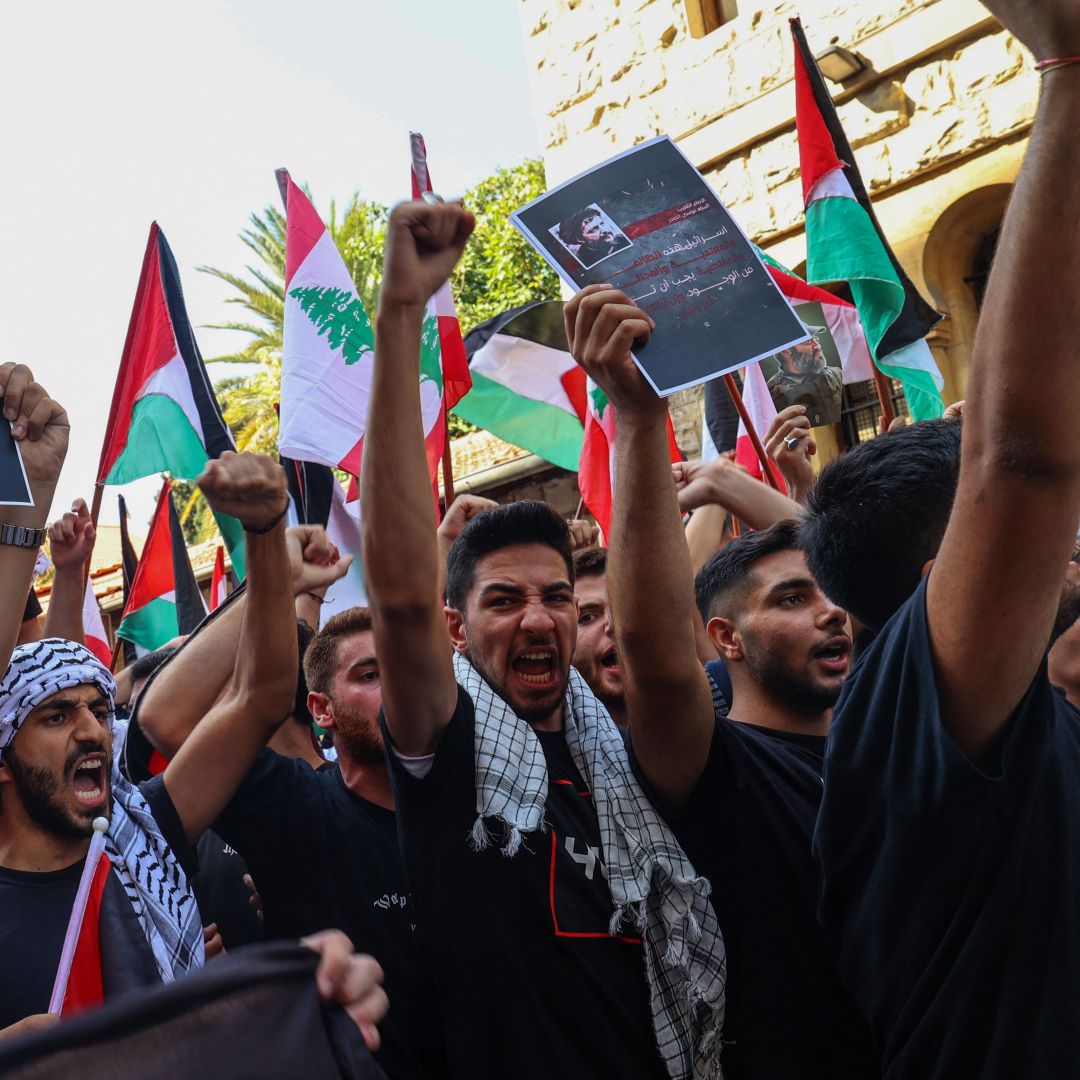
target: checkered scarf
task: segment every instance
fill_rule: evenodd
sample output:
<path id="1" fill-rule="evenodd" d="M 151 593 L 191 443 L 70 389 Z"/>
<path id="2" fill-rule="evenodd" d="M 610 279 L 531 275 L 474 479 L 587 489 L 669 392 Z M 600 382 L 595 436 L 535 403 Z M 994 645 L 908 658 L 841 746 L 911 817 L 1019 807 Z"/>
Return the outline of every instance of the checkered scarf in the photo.
<path id="1" fill-rule="evenodd" d="M 615 723 L 576 671 L 571 670 L 565 701 L 565 735 L 574 763 L 591 790 L 598 815 L 608 884 L 615 907 L 608 931 L 615 935 L 627 922 L 642 934 L 655 1035 L 670 1076 L 676 1080 L 720 1078 L 719 1050 L 725 1003 L 726 957 L 722 935 L 709 899 L 710 885 L 696 871 L 634 777 L 625 745 Z M 473 701 L 476 715 L 474 741 L 477 819 L 468 840 L 477 851 L 495 842 L 486 819 L 499 819 L 505 832 L 501 850 L 509 858 L 518 852 L 524 833 L 548 828 L 544 820 L 549 775 L 542 747 L 531 726 L 517 717 L 464 656 L 454 655 L 456 679 Z"/>
<path id="2" fill-rule="evenodd" d="M 139 920 L 165 983 L 204 963 L 201 917 L 185 874 L 165 840 L 142 793 L 118 773 L 117 756 L 113 754 L 111 811 L 105 850 Z M 108 700 L 111 733 L 115 683 L 108 669 L 84 646 L 58 638 L 48 638 L 16 648 L 0 686 L 0 757 L 16 736 L 22 723 L 35 707 L 59 690 L 87 684 L 96 686 Z"/>

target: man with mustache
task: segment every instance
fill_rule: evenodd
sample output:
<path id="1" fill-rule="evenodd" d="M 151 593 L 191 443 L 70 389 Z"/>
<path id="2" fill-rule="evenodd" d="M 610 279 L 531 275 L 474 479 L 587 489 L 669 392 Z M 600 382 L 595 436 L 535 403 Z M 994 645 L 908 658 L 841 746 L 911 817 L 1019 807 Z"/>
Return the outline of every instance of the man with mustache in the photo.
<path id="1" fill-rule="evenodd" d="M 700 663 L 695 645 L 693 573 L 665 442 L 667 408 L 634 364 L 630 348 L 653 332 L 652 320 L 623 293 L 605 284 L 584 288 L 565 308 L 567 335 L 574 357 L 615 405 L 619 427 L 608 586 L 635 765 L 692 863 L 712 884 L 711 900 L 727 945 L 728 977 L 721 1060 L 725 1077 L 868 1078 L 880 1075 L 865 1022 L 841 984 L 830 948 L 815 919 L 817 876 L 811 856 L 811 839 L 821 794 L 823 761 L 831 711 L 848 671 L 851 647 L 846 614 L 820 592 L 795 541 L 796 524 L 786 521 L 732 541 L 708 560 L 697 577 L 697 606 L 710 641 L 720 656 L 731 682 L 730 712 Z"/>
<path id="2" fill-rule="evenodd" d="M 778 412 L 792 405 L 803 405 L 809 410 L 811 425 L 816 426 L 822 422 L 823 404 L 832 401 L 838 402 L 842 391 L 842 371 L 828 364 L 817 339 L 812 333 L 810 339 L 777 353 L 780 369 L 768 379 L 767 385 Z"/>

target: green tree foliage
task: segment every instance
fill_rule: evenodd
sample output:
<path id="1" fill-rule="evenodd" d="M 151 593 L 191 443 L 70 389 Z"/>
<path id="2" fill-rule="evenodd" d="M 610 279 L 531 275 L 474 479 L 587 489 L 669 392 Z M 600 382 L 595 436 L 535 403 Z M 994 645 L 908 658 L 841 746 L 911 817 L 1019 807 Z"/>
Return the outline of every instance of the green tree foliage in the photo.
<path id="1" fill-rule="evenodd" d="M 241 450 L 275 451 L 278 425 L 275 407 L 279 397 L 284 300 L 286 218 L 280 209 L 272 205 L 253 215 L 239 237 L 256 258 L 243 275 L 212 267 L 199 268 L 227 283 L 236 293 L 227 299 L 244 310 L 240 319 L 213 327 L 245 333 L 247 340 L 240 350 L 207 361 L 251 364 L 251 375 L 225 377 L 215 385 L 222 410 Z M 508 308 L 559 296 L 558 279 L 510 223 L 510 213 L 545 191 L 543 164 L 532 158 L 515 167 L 501 169 L 466 192 L 463 201 L 477 215 L 477 228 L 451 281 L 463 332 Z M 388 208 L 354 195 L 340 216 L 333 202 L 326 223 L 351 275 L 364 310 L 373 316 L 377 302 Z M 347 364 L 358 359 L 369 339 L 362 334 L 363 312 L 343 303 L 341 297 L 307 295 L 331 290 L 306 290 L 300 304 L 335 347 L 342 343 Z M 451 438 L 473 431 L 475 427 L 453 414 L 448 418 Z"/>
<path id="2" fill-rule="evenodd" d="M 217 524 L 205 499 L 194 483 L 190 481 L 174 479 L 172 483 L 172 493 L 181 518 L 181 526 L 186 546 L 191 547 L 213 536 L 217 531 Z"/>

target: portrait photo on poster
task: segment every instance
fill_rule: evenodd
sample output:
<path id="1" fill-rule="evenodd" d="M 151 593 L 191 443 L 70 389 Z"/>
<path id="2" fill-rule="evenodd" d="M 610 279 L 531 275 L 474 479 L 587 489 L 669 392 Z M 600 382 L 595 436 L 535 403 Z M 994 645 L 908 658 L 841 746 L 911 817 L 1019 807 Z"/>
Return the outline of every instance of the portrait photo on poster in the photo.
<path id="1" fill-rule="evenodd" d="M 668 136 L 661 136 L 623 152 L 545 193 L 510 215 L 514 224 L 568 285 L 577 290 L 592 284 L 611 284 L 647 313 L 657 324 L 648 341 L 635 344 L 633 359 L 657 393 L 666 396 L 772 355 L 809 336 L 747 237 L 691 162 Z"/>
<path id="2" fill-rule="evenodd" d="M 0 505 L 21 506 L 33 506 L 33 501 L 30 491 L 20 448 L 13 437 L 9 424 L 5 422 L 0 425 Z"/>
<path id="3" fill-rule="evenodd" d="M 574 211 L 560 222 L 552 226 L 548 231 L 583 268 L 588 269 L 618 252 L 632 246 L 632 242 L 612 219 L 594 202 Z"/>
<path id="4" fill-rule="evenodd" d="M 805 406 L 812 427 L 835 423 L 840 419 L 843 382 L 842 361 L 819 302 L 807 302 L 794 304 L 794 310 L 810 335 L 808 340 L 792 345 L 760 361 L 760 366 L 777 412 L 795 404 Z"/>

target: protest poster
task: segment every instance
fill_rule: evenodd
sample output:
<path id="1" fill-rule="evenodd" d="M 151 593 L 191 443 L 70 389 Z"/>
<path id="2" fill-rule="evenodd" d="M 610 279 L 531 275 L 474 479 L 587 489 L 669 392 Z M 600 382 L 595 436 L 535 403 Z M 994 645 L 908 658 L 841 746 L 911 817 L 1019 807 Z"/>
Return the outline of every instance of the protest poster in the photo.
<path id="1" fill-rule="evenodd" d="M 804 405 L 813 427 L 839 422 L 843 381 L 842 361 L 819 301 L 795 303 L 793 309 L 810 335 L 808 340 L 783 349 L 759 362 L 777 412 L 793 405 Z"/>
<path id="2" fill-rule="evenodd" d="M 606 282 L 622 290 L 657 322 L 650 341 L 635 350 L 634 359 L 657 393 L 665 396 L 742 367 L 806 340 L 808 335 L 743 232 L 701 175 L 668 136 L 660 136 L 618 155 L 543 194 L 511 215 L 515 225 L 573 289 Z"/>
<path id="3" fill-rule="evenodd" d="M 20 448 L 13 437 L 9 423 L 0 423 L 0 505 L 33 506 L 33 501 L 30 491 Z"/>

